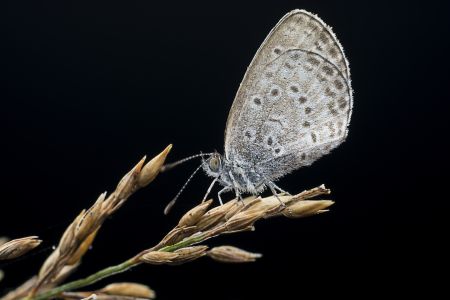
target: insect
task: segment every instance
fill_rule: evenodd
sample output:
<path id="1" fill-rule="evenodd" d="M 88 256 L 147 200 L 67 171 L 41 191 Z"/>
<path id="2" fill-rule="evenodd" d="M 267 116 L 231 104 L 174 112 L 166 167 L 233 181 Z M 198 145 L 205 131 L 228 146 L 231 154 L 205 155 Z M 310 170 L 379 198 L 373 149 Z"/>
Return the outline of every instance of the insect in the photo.
<path id="1" fill-rule="evenodd" d="M 238 90 L 231 108 L 226 125 L 224 155 L 217 153 L 201 154 L 193 157 L 202 156 L 202 163 L 191 176 L 188 181 L 201 168 L 210 176 L 214 178 L 206 194 L 205 199 L 217 181 L 224 187 L 218 192 L 218 199 L 222 204 L 222 194 L 233 190 L 237 198 L 241 198 L 241 193 L 260 194 L 268 187 L 274 195 L 283 190 L 275 184 L 276 180 L 297 169 L 309 165 L 341 144 L 347 136 L 353 101 L 349 65 L 342 47 L 331 29 L 317 16 L 304 10 L 293 10 L 284 16 L 271 31 L 258 50 L 246 72 Z M 184 187 L 167 208 L 171 207 Z"/>

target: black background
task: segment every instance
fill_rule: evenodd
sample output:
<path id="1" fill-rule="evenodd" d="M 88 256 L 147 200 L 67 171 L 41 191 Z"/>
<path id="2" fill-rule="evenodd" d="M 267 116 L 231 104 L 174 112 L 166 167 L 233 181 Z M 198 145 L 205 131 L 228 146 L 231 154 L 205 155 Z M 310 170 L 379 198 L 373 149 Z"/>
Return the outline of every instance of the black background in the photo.
<path id="1" fill-rule="evenodd" d="M 449 29 L 446 5 L 432 2 L 336 1 L 282 1 L 230 4 L 212 2 L 208 4 L 140 1 L 130 1 L 81 4 L 76 1 L 35 2 L 6 1 L 1 4 L 0 77 L 0 234 L 13 238 L 37 234 L 46 241 L 34 254 L 13 262 L 0 264 L 6 275 L 0 289 L 3 293 L 35 273 L 65 228 L 81 209 L 90 206 L 101 192 L 113 190 L 117 181 L 145 154 L 153 156 L 170 143 L 175 144 L 169 160 L 174 160 L 203 151 L 222 150 L 226 118 L 239 83 L 256 50 L 269 31 L 284 14 L 297 7 L 316 13 L 332 27 L 343 45 L 351 66 L 354 95 L 354 108 L 348 140 L 330 155 L 280 181 L 281 186 L 293 193 L 325 183 L 333 191 L 331 198 L 337 202 L 329 213 L 305 219 L 276 219 L 259 222 L 256 232 L 232 235 L 209 241 L 209 245 L 229 244 L 265 254 L 257 263 L 242 265 L 225 265 L 206 259 L 179 266 L 142 266 L 101 282 L 138 281 L 155 288 L 160 299 L 233 299 L 266 298 L 273 294 L 285 299 L 298 298 L 310 292 L 320 295 L 326 292 L 361 295 L 384 294 L 390 287 L 405 292 L 423 288 L 425 280 L 434 274 L 430 268 L 443 268 L 441 241 L 446 235 L 438 235 L 446 216 L 441 216 L 448 198 L 444 181 L 448 151 L 448 91 L 450 69 L 447 62 Z M 162 213 L 164 206 L 176 193 L 197 163 L 192 162 L 160 176 L 147 188 L 134 195 L 120 211 L 106 222 L 74 279 L 123 260 L 154 244 L 175 224 L 182 213 L 200 200 L 210 181 L 205 175 L 197 176 L 185 192 L 172 214 L 165 218 Z"/>

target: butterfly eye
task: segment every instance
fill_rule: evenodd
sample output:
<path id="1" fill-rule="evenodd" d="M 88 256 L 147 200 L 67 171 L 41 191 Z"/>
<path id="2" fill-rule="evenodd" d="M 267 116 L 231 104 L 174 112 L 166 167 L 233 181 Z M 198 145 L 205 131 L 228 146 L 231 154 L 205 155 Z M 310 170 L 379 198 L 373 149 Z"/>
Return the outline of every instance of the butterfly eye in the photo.
<path id="1" fill-rule="evenodd" d="M 209 164 L 210 168 L 213 172 L 217 172 L 219 170 L 220 164 L 220 159 L 218 157 L 214 157 L 210 159 Z"/>

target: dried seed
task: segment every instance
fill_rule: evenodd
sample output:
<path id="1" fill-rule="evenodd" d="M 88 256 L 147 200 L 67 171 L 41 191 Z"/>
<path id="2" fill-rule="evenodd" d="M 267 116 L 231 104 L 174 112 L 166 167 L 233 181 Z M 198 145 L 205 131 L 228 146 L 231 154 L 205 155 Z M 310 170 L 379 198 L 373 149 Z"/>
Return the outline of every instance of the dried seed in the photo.
<path id="1" fill-rule="evenodd" d="M 221 246 L 219 247 L 215 247 L 208 251 L 207 255 L 213 259 L 217 261 L 228 263 L 238 263 L 253 262 L 258 258 L 262 257 L 262 254 L 255 253 L 249 252 L 233 246 Z"/>
<path id="2" fill-rule="evenodd" d="M 289 205 L 282 213 L 285 216 L 291 218 L 297 218 L 309 216 L 316 214 L 330 206 L 335 202 L 328 200 L 303 200 Z"/>
<path id="3" fill-rule="evenodd" d="M 327 195 L 331 193 L 332 192 L 328 189 L 327 189 L 323 184 L 318 187 L 308 190 L 302 192 L 298 194 L 289 197 L 291 197 L 291 198 L 285 202 L 286 206 L 294 202 L 310 199 L 320 195 Z"/>
<path id="4" fill-rule="evenodd" d="M 156 297 L 156 295 L 154 291 L 146 285 L 130 282 L 123 282 L 117 283 L 110 284 L 106 286 L 97 292 L 105 293 L 111 295 L 120 295 L 133 297 L 140 298 L 152 299 Z"/>
<path id="5" fill-rule="evenodd" d="M 198 246 L 194 246 L 182 248 L 175 251 L 174 253 L 178 254 L 178 257 L 174 259 L 172 264 L 176 265 L 192 261 L 205 255 L 208 248 L 209 247 L 204 245 L 200 245 Z"/>
<path id="6" fill-rule="evenodd" d="M 89 248 L 94 240 L 98 231 L 99 228 L 98 228 L 88 236 L 81 244 L 72 256 L 67 262 L 67 265 L 73 265 L 80 261 L 80 260 Z"/>
<path id="7" fill-rule="evenodd" d="M 192 227 L 187 227 L 179 228 L 181 227 L 176 227 L 169 232 L 161 241 L 158 245 L 153 248 L 157 250 L 167 245 L 170 245 L 176 243 L 186 237 L 192 234 L 197 231 L 197 227 L 195 226 L 190 226 Z"/>
<path id="8" fill-rule="evenodd" d="M 216 225 L 226 221 L 225 216 L 229 211 L 231 207 L 235 206 L 237 201 L 236 199 L 229 201 L 222 205 L 217 206 L 211 209 L 204 214 L 197 223 L 196 225 L 199 231 L 202 231 Z"/>
<path id="9" fill-rule="evenodd" d="M 225 216 L 225 220 L 228 220 L 243 209 L 245 205 L 243 201 L 236 201 L 235 203 L 228 208 L 228 211 Z"/>
<path id="10" fill-rule="evenodd" d="M 246 211 L 240 212 L 235 215 L 228 220 L 225 224 L 226 227 L 228 231 L 234 231 L 246 228 L 250 226 L 253 226 L 254 222 L 263 217 L 265 213 L 265 211 L 257 210 L 255 211 Z"/>
<path id="11" fill-rule="evenodd" d="M 141 170 L 146 158 L 145 155 L 136 165 L 133 169 L 128 172 L 119 182 L 117 186 L 115 191 L 117 200 L 119 203 L 121 199 L 129 197 L 138 187 L 137 185 L 138 179 L 138 177 L 140 177 Z"/>
<path id="12" fill-rule="evenodd" d="M 75 219 L 67 228 L 63 234 L 59 243 L 58 247 L 60 251 L 60 253 L 64 254 L 67 253 L 72 250 L 73 247 L 76 242 L 75 239 L 75 232 L 81 221 L 84 217 L 86 211 L 84 208 L 80 213 Z"/>
<path id="13" fill-rule="evenodd" d="M 141 257 L 140 258 L 141 261 L 145 263 L 157 265 L 162 264 L 174 262 L 172 261 L 179 256 L 177 253 L 160 251 L 152 251 L 145 254 Z"/>
<path id="14" fill-rule="evenodd" d="M 50 272 L 59 260 L 60 258 L 60 249 L 57 247 L 47 258 L 41 267 L 39 273 L 39 278 L 41 278 L 45 277 L 48 272 Z"/>
<path id="15" fill-rule="evenodd" d="M 37 236 L 31 236 L 12 240 L 1 245 L 0 248 L 0 260 L 4 260 L 13 259 L 23 255 L 38 246 L 43 240 L 39 240 Z"/>
<path id="16" fill-rule="evenodd" d="M 172 147 L 172 144 L 170 144 L 159 154 L 156 156 L 145 165 L 140 173 L 138 177 L 138 183 L 140 187 L 142 187 L 146 186 L 156 178 L 156 177 L 159 173 L 164 163 L 166 158 L 170 151 Z"/>
<path id="17" fill-rule="evenodd" d="M 195 225 L 199 220 L 205 213 L 211 204 L 213 200 L 209 200 L 204 202 L 203 202 L 198 205 L 187 212 L 180 220 L 178 224 L 179 227 L 190 226 Z"/>

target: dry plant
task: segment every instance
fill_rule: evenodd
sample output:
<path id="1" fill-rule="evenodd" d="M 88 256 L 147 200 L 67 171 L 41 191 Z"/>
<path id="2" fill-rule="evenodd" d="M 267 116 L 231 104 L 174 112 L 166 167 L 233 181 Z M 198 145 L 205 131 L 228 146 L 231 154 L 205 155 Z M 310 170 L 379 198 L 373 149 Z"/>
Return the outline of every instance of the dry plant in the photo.
<path id="1" fill-rule="evenodd" d="M 245 231 L 253 231 L 255 222 L 261 219 L 282 216 L 290 218 L 300 218 L 323 212 L 334 202 L 327 200 L 310 200 L 314 197 L 331 193 L 323 185 L 295 195 L 280 194 L 263 198 L 252 196 L 240 201 L 234 199 L 222 205 L 211 208 L 212 200 L 202 202 L 183 215 L 176 226 L 154 246 L 144 250 L 122 263 L 105 268 L 85 278 L 62 284 L 68 275 L 72 274 L 79 265 L 83 256 L 93 242 L 104 221 L 121 207 L 132 194 L 139 189 L 146 186 L 158 175 L 171 148 L 170 144 L 164 151 L 145 164 L 145 157 L 120 180 L 115 191 L 108 196 L 104 193 L 100 195 L 93 205 L 80 213 L 64 232 L 56 248 L 43 264 L 38 274 L 4 296 L 0 300 L 24 299 L 29 300 L 41 300 L 57 298 L 70 299 L 85 299 L 124 300 L 151 299 L 155 297 L 154 291 L 142 284 L 127 282 L 110 284 L 99 290 L 79 290 L 112 275 L 120 273 L 142 264 L 158 265 L 163 264 L 177 265 L 190 262 L 204 256 L 220 262 L 233 263 L 254 262 L 261 254 L 253 253 L 228 245 L 211 248 L 204 244 L 207 240 L 217 236 Z M 8 249 L 4 253 L 23 253 L 39 243 L 34 237 L 28 237 L 28 243 L 20 242 L 3 244 L 0 249 Z M 285 204 L 281 207 L 279 199 Z"/>

